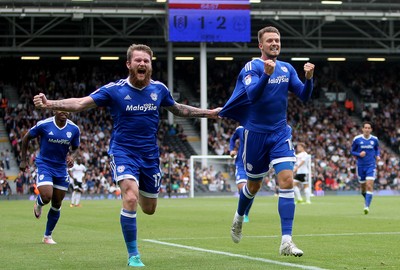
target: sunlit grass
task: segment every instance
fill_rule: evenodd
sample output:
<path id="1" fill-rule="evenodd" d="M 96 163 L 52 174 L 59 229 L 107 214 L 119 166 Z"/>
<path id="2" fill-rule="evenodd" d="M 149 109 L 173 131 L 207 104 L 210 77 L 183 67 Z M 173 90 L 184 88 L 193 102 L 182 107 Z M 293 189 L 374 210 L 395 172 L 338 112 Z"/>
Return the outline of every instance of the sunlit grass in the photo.
<path id="1" fill-rule="evenodd" d="M 250 216 L 250 223 L 244 224 L 242 241 L 235 245 L 230 238 L 230 227 L 237 204 L 237 198 L 160 199 L 157 211 L 154 216 L 148 216 L 139 211 L 138 216 L 139 250 L 147 269 L 396 269 L 400 269 L 400 250 L 398 246 L 400 239 L 400 197 L 375 197 L 372 203 L 370 215 L 363 215 L 362 196 L 336 196 L 314 197 L 312 205 L 297 205 L 293 237 L 295 242 L 306 254 L 300 258 L 279 256 L 278 252 L 280 241 L 280 223 L 277 211 L 277 197 L 256 197 Z M 65 200 L 61 214 L 61 218 L 53 234 L 53 239 L 59 243 L 51 246 L 40 243 L 44 232 L 48 205 L 39 221 L 34 218 L 32 212 L 33 201 L 0 201 L 0 269 L 126 269 L 127 255 L 119 222 L 119 216 L 121 201 L 113 200 L 82 201 L 83 208 L 68 208 L 69 202 Z"/>

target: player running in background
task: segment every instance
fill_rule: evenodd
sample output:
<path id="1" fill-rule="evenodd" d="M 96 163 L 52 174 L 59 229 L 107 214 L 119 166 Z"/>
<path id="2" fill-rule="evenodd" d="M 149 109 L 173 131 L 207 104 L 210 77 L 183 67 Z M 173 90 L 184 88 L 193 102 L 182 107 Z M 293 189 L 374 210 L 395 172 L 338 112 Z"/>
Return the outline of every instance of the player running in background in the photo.
<path id="1" fill-rule="evenodd" d="M 46 228 L 43 239 L 43 243 L 48 244 L 57 244 L 52 238 L 52 233 L 60 217 L 61 205 L 70 184 L 67 169 L 73 166 L 74 156 L 80 143 L 80 131 L 78 126 L 68 119 L 69 113 L 61 111 L 55 111 L 55 116 L 40 121 L 26 133 L 22 140 L 20 170 L 25 171 L 27 164 L 27 153 L 29 141 L 40 136 L 40 151 L 35 161 L 37 169 L 36 178 L 36 182 L 39 193 L 35 201 L 34 208 L 34 216 L 39 219 L 41 215 L 43 206 L 51 202 L 51 206 L 48 213 Z"/>
<path id="2" fill-rule="evenodd" d="M 73 190 L 71 198 L 71 202 L 70 207 L 81 207 L 80 203 L 81 195 L 83 192 L 83 187 L 82 185 L 84 176 L 87 169 L 85 165 L 82 162 L 82 158 L 78 157 L 72 168 L 69 169 L 69 174 L 71 178 L 72 182 Z"/>
<path id="3" fill-rule="evenodd" d="M 235 172 L 237 189 L 238 189 L 238 194 L 247 181 L 247 177 L 243 162 L 243 144 L 244 130 L 243 126 L 238 126 L 233 134 L 230 139 L 230 156 L 235 158 L 235 164 L 236 168 Z M 244 218 L 243 222 L 249 222 L 249 212 L 251 208 L 253 200 L 249 205 L 244 214 Z M 239 140 L 239 147 L 237 147 L 237 140 Z"/>
<path id="4" fill-rule="evenodd" d="M 293 172 L 295 176 L 294 177 L 294 191 L 296 203 L 304 203 L 301 194 L 300 189 L 304 189 L 305 199 L 305 203 L 312 204 L 310 199 L 311 195 L 311 191 L 309 187 L 308 177 L 310 173 L 309 169 L 309 165 L 310 159 L 308 154 L 305 150 L 305 143 L 298 143 L 296 147 L 297 152 L 296 155 L 296 161 Z"/>
<path id="5" fill-rule="evenodd" d="M 362 134 L 358 135 L 353 138 L 351 153 L 353 155 L 357 158 L 357 168 L 358 180 L 360 184 L 361 188 L 361 193 L 364 198 L 364 214 L 368 214 L 370 205 L 373 197 L 373 191 L 374 183 L 376 176 L 376 161 L 380 160 L 380 156 L 379 141 L 376 136 L 371 135 L 372 129 L 372 124 L 369 122 L 364 122 L 362 128 Z"/>
<path id="6" fill-rule="evenodd" d="M 126 66 L 130 72 L 128 78 L 107 84 L 85 97 L 81 98 L 72 98 L 61 100 L 47 100 L 46 96 L 42 93 L 34 97 L 34 103 L 37 108 L 72 111 L 80 111 L 98 107 L 109 107 L 113 122 L 113 132 L 109 148 L 110 162 L 114 177 L 121 189 L 122 201 L 122 208 L 120 214 L 120 222 L 128 253 L 128 265 L 134 267 L 140 267 L 144 266 L 141 260 L 137 245 L 137 207 L 138 203 L 145 214 L 151 215 L 155 213 L 162 175 L 160 168 L 159 151 L 157 140 L 157 134 L 160 117 L 160 108 L 163 107 L 175 115 L 183 117 L 204 117 L 217 119 L 220 108 L 212 110 L 198 108 L 178 103 L 173 98 L 168 88 L 162 82 L 151 80 L 152 70 L 152 61 L 153 53 L 149 46 L 139 44 L 133 44 L 128 48 Z"/>
<path id="7" fill-rule="evenodd" d="M 237 211 L 234 216 L 231 231 L 232 240 L 237 243 L 242 239 L 242 226 L 245 212 L 262 186 L 262 180 L 272 165 L 278 177 L 279 190 L 278 209 L 281 220 L 281 228 L 282 238 L 279 253 L 283 255 L 303 256 L 303 251 L 296 247 L 292 240 L 292 232 L 295 209 L 293 185 L 293 169 L 296 158 L 291 140 L 292 129 L 287 123 L 288 93 L 292 92 L 304 102 L 310 99 L 312 93 L 314 65 L 310 63 L 303 64 L 306 80 L 304 85 L 300 80 L 295 69 L 288 63 L 277 60 L 281 49 L 280 32 L 274 27 L 269 26 L 262 29 L 258 32 L 259 49 L 261 50 L 261 57 L 248 62 L 240 73 L 238 79 L 243 81 L 238 82 L 232 95 L 219 114 L 223 117 L 232 118 L 244 126 L 244 151 L 243 160 L 248 178 L 247 184 L 241 189 Z"/>

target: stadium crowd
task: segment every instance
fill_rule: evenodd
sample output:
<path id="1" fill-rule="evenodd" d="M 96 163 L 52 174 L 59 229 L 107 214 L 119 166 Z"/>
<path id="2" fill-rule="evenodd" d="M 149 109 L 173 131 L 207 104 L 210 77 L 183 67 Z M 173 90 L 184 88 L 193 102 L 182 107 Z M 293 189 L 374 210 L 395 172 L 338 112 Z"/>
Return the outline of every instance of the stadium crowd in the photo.
<path id="1" fill-rule="evenodd" d="M 358 190 L 358 185 L 355 173 L 355 160 L 350 153 L 352 138 L 360 133 L 361 120 L 373 121 L 373 132 L 381 141 L 381 160 L 378 164 L 378 175 L 375 184 L 377 189 L 387 189 L 400 190 L 400 168 L 398 154 L 400 150 L 400 120 L 399 116 L 400 86 L 398 81 L 399 67 L 367 66 L 361 69 L 351 65 L 337 66 L 320 63 L 322 74 L 316 74 L 314 91 L 312 101 L 304 105 L 294 97 L 289 98 L 288 122 L 293 128 L 293 142 L 305 142 L 308 153 L 312 155 L 313 182 L 322 184 L 323 190 Z M 40 66 L 30 65 L 20 68 L 18 75 L 10 78 L 19 95 L 19 102 L 17 106 L 4 108 L 3 119 L 12 147 L 12 153 L 19 163 L 21 139 L 31 126 L 39 120 L 51 116 L 52 112 L 35 110 L 32 101 L 33 95 L 44 91 L 50 99 L 84 96 L 95 90 L 99 86 L 126 76 L 126 72 L 119 64 L 95 65 L 91 63 L 81 64 L 77 66 L 72 64 L 61 68 L 49 64 Z M 71 119 L 80 127 L 81 135 L 80 155 L 83 159 L 87 169 L 84 181 L 85 192 L 89 194 L 107 194 L 115 191 L 115 185 L 112 180 L 107 153 L 112 126 L 112 122 L 106 109 L 71 114 Z M 165 142 L 165 136 L 177 136 L 183 140 L 187 140 L 181 126 L 168 124 L 164 110 L 158 136 L 160 144 L 160 159 L 164 174 L 160 191 L 169 194 L 187 193 L 190 188 L 189 177 L 190 177 L 188 156 L 175 150 Z M 208 95 L 209 107 L 223 106 L 233 90 L 235 79 L 231 74 L 237 74 L 243 63 L 238 62 L 231 65 L 217 62 L 208 66 Z M 217 121 L 209 120 L 208 150 L 218 155 L 229 155 L 229 140 L 238 123 L 228 119 L 222 119 Z M 209 191 L 211 184 L 218 191 L 230 191 L 229 181 L 234 174 L 232 166 L 226 168 L 226 174 L 214 169 L 195 166 L 195 189 L 201 191 Z M 34 162 L 39 148 L 37 140 L 29 145 L 35 149 L 29 159 L 29 171 L 18 175 L 16 182 L 18 194 L 34 193 Z M 199 77 L 195 63 L 177 63 L 175 68 L 188 83 L 194 90 L 194 95 L 199 95 Z M 354 112 L 346 110 L 343 100 L 326 101 L 323 96 L 325 91 L 351 93 L 356 105 Z M 153 78 L 166 82 L 165 63 L 158 62 L 154 66 Z M 1 167 L 6 166 L 6 157 L 10 158 L 10 153 L 1 153 L 2 161 Z M 183 91 L 180 99 L 186 100 Z M 110 69 L 116 73 L 110 74 Z M 193 124 L 198 126 L 198 121 Z"/>

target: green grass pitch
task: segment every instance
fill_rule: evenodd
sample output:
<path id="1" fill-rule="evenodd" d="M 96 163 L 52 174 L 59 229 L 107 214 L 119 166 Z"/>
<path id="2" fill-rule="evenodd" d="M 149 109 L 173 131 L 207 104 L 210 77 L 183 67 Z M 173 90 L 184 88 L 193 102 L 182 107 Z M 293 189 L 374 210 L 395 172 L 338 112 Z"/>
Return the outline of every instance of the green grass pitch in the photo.
<path id="1" fill-rule="evenodd" d="M 242 241 L 235 245 L 230 238 L 230 227 L 237 204 L 237 198 L 223 198 L 211 197 L 188 199 L 159 199 L 157 212 L 151 216 L 138 212 L 138 225 L 139 249 L 146 269 L 231 269 L 235 270 L 246 269 L 400 269 L 400 197 L 374 197 L 370 213 L 364 216 L 362 196 L 336 196 L 314 197 L 311 205 L 297 205 L 293 235 L 295 243 L 305 252 L 301 258 L 279 256 L 280 230 L 276 197 L 258 196 L 255 200 L 250 215 L 250 223 L 244 224 Z M 41 219 L 37 221 L 32 214 L 33 201 L 16 200 L 14 201 L 0 201 L 0 269 L 128 269 L 126 250 L 119 222 L 121 200 L 96 200 L 82 201 L 83 208 L 69 208 L 69 201 L 64 201 L 60 220 L 53 234 L 53 239 L 59 243 L 55 245 L 44 245 L 41 241 L 44 230 L 48 206 L 45 206 Z"/>

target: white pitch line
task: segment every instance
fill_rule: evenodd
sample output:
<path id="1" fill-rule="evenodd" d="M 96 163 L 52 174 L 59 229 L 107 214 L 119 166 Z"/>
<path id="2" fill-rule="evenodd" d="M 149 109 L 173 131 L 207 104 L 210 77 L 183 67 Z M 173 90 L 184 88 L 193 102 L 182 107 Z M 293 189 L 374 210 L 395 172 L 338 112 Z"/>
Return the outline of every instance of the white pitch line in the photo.
<path id="1" fill-rule="evenodd" d="M 160 241 L 149 239 L 144 239 L 143 241 L 159 244 L 164 245 L 181 248 L 197 251 L 209 253 L 222 255 L 231 257 L 235 257 L 248 260 L 254 261 L 258 261 L 267 263 L 272 264 L 285 266 L 309 270 L 325 270 L 325 269 L 313 266 L 300 265 L 300 264 L 287 263 L 278 261 L 271 260 L 263 258 L 254 257 L 226 252 L 214 250 L 200 248 L 196 247 L 177 244 Z"/>
<path id="2" fill-rule="evenodd" d="M 343 233 L 319 234 L 309 234 L 297 235 L 293 235 L 296 237 L 322 237 L 341 236 L 351 236 L 370 235 L 396 235 L 400 234 L 400 232 L 370 232 L 354 233 L 348 232 L 350 233 Z M 246 238 L 275 238 L 278 236 L 246 236 Z"/>
<path id="3" fill-rule="evenodd" d="M 294 235 L 294 237 L 323 237 L 342 236 L 350 236 L 371 235 L 399 235 L 400 233 L 400 232 L 363 232 L 359 233 L 359 232 L 354 233 L 350 232 L 348 233 L 340 233 L 334 234 L 336 233 L 326 234 L 310 234 Z M 214 239 L 231 238 L 229 237 L 204 237 L 192 238 L 184 237 L 181 237 L 177 238 L 160 238 L 160 240 L 165 240 L 169 241 L 174 240 L 189 240 L 208 239 Z M 274 235 L 266 235 L 264 236 L 245 236 L 245 238 L 277 238 L 282 236 Z"/>

